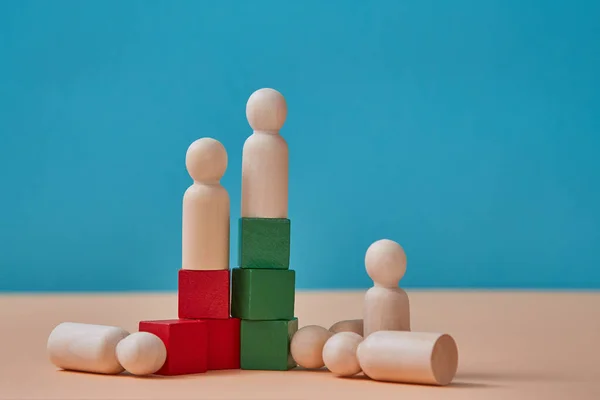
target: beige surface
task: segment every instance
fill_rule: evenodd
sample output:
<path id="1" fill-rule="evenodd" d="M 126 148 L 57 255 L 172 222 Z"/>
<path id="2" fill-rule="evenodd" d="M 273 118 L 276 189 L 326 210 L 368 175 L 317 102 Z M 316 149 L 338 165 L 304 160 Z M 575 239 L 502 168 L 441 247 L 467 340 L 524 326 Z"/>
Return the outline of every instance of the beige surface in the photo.
<path id="1" fill-rule="evenodd" d="M 139 378 L 127 375 L 107 376 L 58 371 L 48 362 L 45 346 L 49 331 L 60 322 L 69 321 L 118 325 L 135 332 L 138 321 L 144 319 L 173 318 L 176 314 L 176 295 L 42 296 L 0 296 L 0 398 L 5 399 L 250 399 L 277 399 L 358 398 L 363 400 L 390 399 L 551 399 L 583 400 L 600 398 L 600 294 L 536 293 L 471 293 L 409 292 L 413 330 L 446 332 L 452 334 L 458 343 L 460 358 L 457 377 L 452 385 L 443 388 L 376 382 L 361 378 L 336 378 L 330 372 L 295 370 L 286 372 L 222 371 L 191 376 Z M 316 324 L 328 327 L 336 321 L 361 317 L 362 293 L 300 293 L 297 299 L 297 314 L 301 325 Z"/>

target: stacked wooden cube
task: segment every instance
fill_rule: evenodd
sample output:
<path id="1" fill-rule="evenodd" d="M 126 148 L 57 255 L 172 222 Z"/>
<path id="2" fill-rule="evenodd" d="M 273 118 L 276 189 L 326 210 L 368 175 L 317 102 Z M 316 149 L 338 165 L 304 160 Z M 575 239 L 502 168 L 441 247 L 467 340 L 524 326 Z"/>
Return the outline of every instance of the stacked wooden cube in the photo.
<path id="1" fill-rule="evenodd" d="M 230 270 L 192 270 L 180 269 L 179 274 L 178 303 L 179 319 L 146 321 L 139 322 L 139 330 L 155 334 L 164 342 L 167 349 L 167 360 L 157 374 L 166 375 L 195 374 L 212 370 L 231 369 L 240 369 L 240 319 L 230 317 Z"/>
<path id="2" fill-rule="evenodd" d="M 242 217 L 239 222 L 239 267 L 232 270 L 232 316 L 241 319 L 241 368 L 255 370 L 288 370 L 296 365 L 289 352 L 291 338 L 298 328 L 298 321 L 294 316 L 295 282 L 295 271 L 289 268 L 290 262 L 290 220 L 286 218 L 252 218 Z"/>

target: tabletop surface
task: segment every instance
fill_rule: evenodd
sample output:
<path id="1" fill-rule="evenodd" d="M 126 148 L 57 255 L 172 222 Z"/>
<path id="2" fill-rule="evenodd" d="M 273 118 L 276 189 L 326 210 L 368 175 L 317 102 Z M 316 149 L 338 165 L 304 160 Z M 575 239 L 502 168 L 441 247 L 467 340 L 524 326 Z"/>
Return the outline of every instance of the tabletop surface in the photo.
<path id="1" fill-rule="evenodd" d="M 57 370 L 47 359 L 46 342 L 50 331 L 60 322 L 70 321 L 120 326 L 132 332 L 137 330 L 137 321 L 149 319 L 167 319 L 176 316 L 177 302 L 175 294 L 45 295 L 0 295 L 0 399 L 281 399 L 353 398 L 362 399 L 545 399 L 600 399 L 600 293 L 458 292 L 410 291 L 412 331 L 446 332 L 454 336 L 459 348 L 459 369 L 452 385 L 442 387 L 376 382 L 359 375 L 352 378 L 337 378 L 325 370 L 313 371 L 298 369 L 284 372 L 231 370 L 176 377 L 137 377 L 129 375 L 106 376 Z M 298 292 L 295 311 L 301 326 L 315 324 L 328 327 L 338 320 L 361 318 L 363 292 Z"/>

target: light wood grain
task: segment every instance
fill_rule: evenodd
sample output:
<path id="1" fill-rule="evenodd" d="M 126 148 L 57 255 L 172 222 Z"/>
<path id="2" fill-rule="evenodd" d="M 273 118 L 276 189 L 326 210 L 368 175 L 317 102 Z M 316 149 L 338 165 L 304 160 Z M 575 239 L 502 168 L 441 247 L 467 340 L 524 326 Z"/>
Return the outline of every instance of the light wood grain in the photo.
<path id="1" fill-rule="evenodd" d="M 206 137 L 194 141 L 189 147 L 186 154 L 186 168 L 194 183 L 184 192 L 182 208 L 182 269 L 197 270 L 229 270 L 230 240 L 230 201 L 229 194 L 220 182 L 226 170 L 228 160 L 226 150 L 222 144 L 215 139 Z"/>
<path id="2" fill-rule="evenodd" d="M 55 327 L 48 337 L 47 344 L 47 352 L 49 360 L 57 367 L 63 369 L 108 374 L 118 374 L 124 370 L 118 359 L 116 349 L 119 343 L 130 333 L 119 327 L 80 323 L 64 322 Z"/>
<path id="3" fill-rule="evenodd" d="M 363 336 L 363 319 L 355 319 L 353 320 L 347 320 L 339 321 L 333 324 L 329 329 L 330 331 L 335 333 L 344 332 L 353 332 Z"/>
<path id="4" fill-rule="evenodd" d="M 293 335 L 290 346 L 290 354 L 299 366 L 309 369 L 317 369 L 324 366 L 323 355 L 323 349 L 327 341 L 333 334 L 332 332 L 323 327 L 315 325 L 309 325 L 301 328 Z"/>
<path id="5" fill-rule="evenodd" d="M 325 344 L 323 350 L 323 358 L 326 368 L 332 373 L 340 377 L 352 376 L 359 373 L 361 370 L 357 355 L 357 349 L 359 345 L 363 340 L 362 336 L 354 332 L 340 332 L 333 335 Z"/>
<path id="6" fill-rule="evenodd" d="M 364 339 L 374 332 L 382 330 L 399 331 L 411 331 L 410 320 L 410 301 L 405 291 L 398 286 L 406 271 L 407 263 L 407 257 L 401 245 L 389 239 L 381 239 L 370 245 L 366 252 L 365 259 L 366 272 L 373 281 L 374 286 L 367 291 L 364 298 L 363 327 Z"/>
<path id="7" fill-rule="evenodd" d="M 167 354 L 166 347 L 163 341 L 157 336 L 149 332 L 134 332 L 119 342 L 116 347 L 116 355 L 119 362 L 124 369 L 128 372 L 135 375 L 148 375 L 153 374 L 159 370 L 165 363 Z"/>
<path id="8" fill-rule="evenodd" d="M 246 110 L 247 119 L 254 132 L 245 141 L 242 153 L 242 174 L 241 217 L 269 218 L 288 218 L 288 196 L 289 152 L 287 143 L 280 133 L 287 115 L 287 105 L 285 99 L 278 91 L 268 88 L 263 88 L 253 93 L 248 100 Z"/>
<path id="9" fill-rule="evenodd" d="M 60 372 L 48 361 L 46 342 L 52 329 L 60 322 L 71 321 L 120 326 L 131 332 L 137 331 L 138 320 L 174 318 L 177 313 L 177 298 L 175 294 L 149 295 L 101 295 L 23 296 L 9 295 L 0 297 L 0 399 L 11 399 L 311 399 L 336 397 L 370 399 L 497 399 L 591 400 L 600 398 L 600 293 L 544 293 L 418 292 L 409 290 L 412 324 L 415 331 L 446 332 L 455 338 L 460 352 L 458 372 L 453 382 L 447 387 L 436 387 L 371 381 L 359 375 L 349 378 L 337 378 L 328 372 L 315 372 L 299 369 L 282 372 L 240 371 L 220 371 L 191 376 L 169 377 L 137 377 L 130 375 L 106 376 L 82 373 Z M 302 326 L 313 324 L 328 327 L 336 321 L 361 318 L 364 291 L 348 293 L 297 293 L 296 312 Z"/>
<path id="10" fill-rule="evenodd" d="M 356 356 L 364 374 L 370 378 L 380 381 L 441 385 L 448 385 L 454 377 L 458 366 L 458 352 L 456 344 L 452 337 L 446 334 L 427 332 L 390 331 L 377 331 L 368 336 L 357 348 Z"/>

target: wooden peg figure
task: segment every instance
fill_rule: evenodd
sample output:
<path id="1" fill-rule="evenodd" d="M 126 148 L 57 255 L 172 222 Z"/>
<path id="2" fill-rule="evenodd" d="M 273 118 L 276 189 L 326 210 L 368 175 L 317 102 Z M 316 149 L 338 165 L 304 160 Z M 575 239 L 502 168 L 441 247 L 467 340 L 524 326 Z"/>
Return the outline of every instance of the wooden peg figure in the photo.
<path id="1" fill-rule="evenodd" d="M 230 211 L 230 200 L 226 189 L 221 186 L 220 181 L 226 171 L 228 159 L 226 150 L 220 142 L 212 138 L 202 138 L 193 142 L 189 147 L 186 154 L 186 168 L 194 182 L 186 191 L 183 198 L 182 238 L 182 269 L 199 270 L 224 270 L 229 269 Z"/>
<path id="2" fill-rule="evenodd" d="M 287 112 L 287 105 L 285 99 L 277 90 L 265 88 L 254 92 L 247 101 L 246 114 L 249 123 L 253 130 L 253 134 L 247 138 L 243 147 L 242 164 L 242 217 L 269 218 L 288 218 L 288 147 L 286 141 L 279 133 L 286 120 Z"/>
<path id="3" fill-rule="evenodd" d="M 364 338 L 374 332 L 383 330 L 388 331 L 410 331 L 410 311 L 408 294 L 398 286 L 405 273 L 407 261 L 403 248 L 397 243 L 386 238 L 375 242 L 368 248 L 365 258 L 366 271 L 374 282 L 374 286 L 367 291 L 364 300 Z"/>

